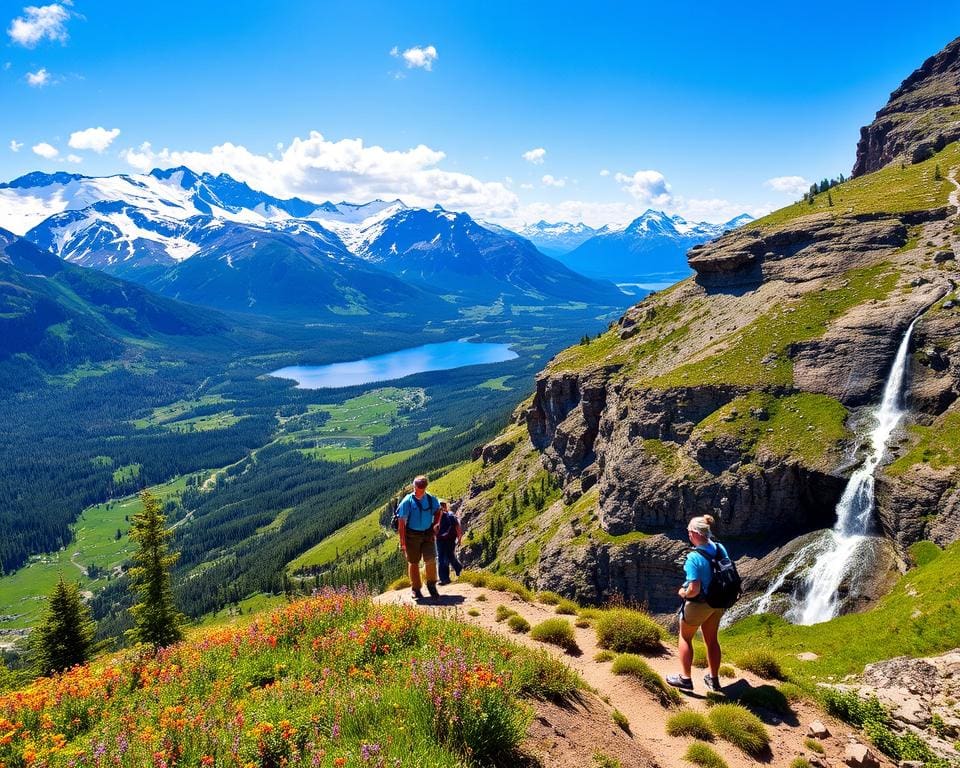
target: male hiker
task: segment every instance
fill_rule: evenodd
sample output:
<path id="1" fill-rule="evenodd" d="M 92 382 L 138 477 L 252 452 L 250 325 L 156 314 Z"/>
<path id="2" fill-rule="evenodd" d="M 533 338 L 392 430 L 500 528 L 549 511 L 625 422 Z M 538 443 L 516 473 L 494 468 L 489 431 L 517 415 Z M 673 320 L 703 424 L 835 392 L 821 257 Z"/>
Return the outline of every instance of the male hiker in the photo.
<path id="1" fill-rule="evenodd" d="M 414 479 L 413 492 L 404 497 L 397 508 L 398 528 L 401 548 L 406 556 L 413 595 L 417 599 L 423 599 L 420 570 L 419 565 L 421 559 L 425 562 L 427 589 L 432 598 L 438 598 L 435 527 L 440 521 L 441 509 L 437 498 L 426 492 L 428 477 L 420 475 Z"/>
<path id="2" fill-rule="evenodd" d="M 450 568 L 453 567 L 458 578 L 462 570 L 462 566 L 456 555 L 456 547 L 461 543 L 462 535 L 462 528 L 459 518 L 449 510 L 447 501 L 440 501 L 441 513 L 440 520 L 436 527 L 437 546 L 438 552 L 440 585 L 450 584 Z"/>

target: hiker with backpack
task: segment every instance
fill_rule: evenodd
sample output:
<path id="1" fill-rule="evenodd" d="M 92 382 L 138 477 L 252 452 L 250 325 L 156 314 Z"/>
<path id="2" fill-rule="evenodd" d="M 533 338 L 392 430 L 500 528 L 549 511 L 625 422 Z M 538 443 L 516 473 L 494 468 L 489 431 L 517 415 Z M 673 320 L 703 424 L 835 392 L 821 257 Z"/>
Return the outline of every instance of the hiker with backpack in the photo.
<path id="1" fill-rule="evenodd" d="M 441 514 L 436 530 L 439 566 L 439 585 L 445 585 L 450 583 L 450 569 L 452 565 L 457 576 L 459 577 L 463 567 L 456 555 L 456 547 L 460 545 L 462 538 L 462 528 L 459 518 L 449 510 L 448 502 L 440 500 Z"/>
<path id="2" fill-rule="evenodd" d="M 694 653 L 692 640 L 700 628 L 706 646 L 709 670 L 704 679 L 706 689 L 716 691 L 721 690 L 719 675 L 721 652 L 718 636 L 720 621 L 725 610 L 733 605 L 740 595 L 741 583 L 736 568 L 723 545 L 713 540 L 710 534 L 714 519 L 710 514 L 691 519 L 687 526 L 687 532 L 694 549 L 687 554 L 684 565 L 685 581 L 678 592 L 681 599 L 678 648 L 682 673 L 666 676 L 666 682 L 679 689 L 693 690 L 691 671 Z"/>
<path id="3" fill-rule="evenodd" d="M 406 495 L 400 503 L 395 513 L 401 548 L 406 557 L 413 596 L 418 600 L 423 598 L 419 561 L 424 560 L 426 572 L 426 587 L 432 598 L 439 598 L 437 586 L 437 548 L 435 534 L 436 527 L 440 521 L 441 510 L 439 502 L 433 495 L 426 492 L 429 480 L 422 475 L 415 478 L 412 492 Z"/>

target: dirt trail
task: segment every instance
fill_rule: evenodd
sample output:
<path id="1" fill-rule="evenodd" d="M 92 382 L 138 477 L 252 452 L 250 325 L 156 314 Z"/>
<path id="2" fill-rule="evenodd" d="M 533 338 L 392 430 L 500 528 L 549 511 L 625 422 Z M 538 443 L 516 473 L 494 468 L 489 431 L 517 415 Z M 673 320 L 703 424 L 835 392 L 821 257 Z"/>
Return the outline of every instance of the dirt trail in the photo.
<path id="1" fill-rule="evenodd" d="M 505 605 L 520 614 L 533 625 L 556 615 L 552 606 L 523 602 L 511 594 L 455 583 L 444 587 L 439 603 L 422 602 L 419 607 L 480 625 L 526 646 L 546 649 L 575 669 L 603 700 L 627 716 L 635 743 L 640 753 L 652 752 L 662 768 L 691 768 L 682 757 L 692 738 L 667 736 L 664 724 L 671 711 L 663 707 L 637 683 L 627 677 L 612 674 L 610 662 L 595 662 L 594 657 L 600 650 L 593 628 L 573 628 L 581 652 L 580 656 L 571 656 L 552 646 L 533 641 L 529 636 L 516 634 L 494 619 L 497 605 Z M 812 756 L 804 746 L 808 725 L 815 720 L 825 722 L 832 735 L 821 741 L 826 749 L 825 764 L 830 766 L 841 765 L 844 751 L 852 732 L 850 727 L 831 719 L 810 704 L 804 702 L 794 705 L 795 716 L 784 718 L 764 717 L 771 736 L 771 755 L 764 760 L 755 760 L 722 740 L 712 744 L 731 768 L 754 766 L 759 762 L 778 768 L 787 768 L 793 759 L 799 756 Z M 704 670 L 693 668 L 694 692 L 683 694 L 686 707 L 702 711 L 707 709 L 703 680 Z M 662 676 L 679 671 L 675 645 L 671 645 L 661 656 L 648 657 L 649 664 Z M 746 686 L 760 686 L 768 682 L 738 670 L 738 678 L 724 681 L 729 690 L 735 691 Z M 375 599 L 387 603 L 413 603 L 409 589 L 382 594 Z M 474 618 L 466 612 L 473 609 L 480 614 Z"/>

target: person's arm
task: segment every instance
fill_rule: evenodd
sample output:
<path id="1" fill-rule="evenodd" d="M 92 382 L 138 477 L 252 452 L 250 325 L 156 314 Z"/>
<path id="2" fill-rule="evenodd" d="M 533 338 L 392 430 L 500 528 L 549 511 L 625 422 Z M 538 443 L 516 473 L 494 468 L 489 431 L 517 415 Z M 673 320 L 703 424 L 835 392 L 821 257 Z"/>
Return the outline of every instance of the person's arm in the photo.
<path id="1" fill-rule="evenodd" d="M 700 584 L 695 552 L 692 552 L 687 555 L 684 565 L 685 582 L 678 591 L 678 595 L 683 599 L 692 599 L 700 593 Z"/>
<path id="2" fill-rule="evenodd" d="M 398 509 L 398 532 L 401 550 L 405 552 L 405 540 L 406 518 L 404 512 L 404 506 L 402 501 Z"/>
<path id="3" fill-rule="evenodd" d="M 457 545 L 460 545 L 462 540 L 462 527 L 458 519 L 456 526 Z"/>
<path id="4" fill-rule="evenodd" d="M 692 599 L 700 594 L 700 580 L 694 580 L 685 583 L 678 592 L 679 596 L 684 599 Z"/>
<path id="5" fill-rule="evenodd" d="M 438 504 L 437 508 L 434 513 L 433 524 L 434 532 L 439 534 L 439 525 L 443 512 L 442 507 Z"/>

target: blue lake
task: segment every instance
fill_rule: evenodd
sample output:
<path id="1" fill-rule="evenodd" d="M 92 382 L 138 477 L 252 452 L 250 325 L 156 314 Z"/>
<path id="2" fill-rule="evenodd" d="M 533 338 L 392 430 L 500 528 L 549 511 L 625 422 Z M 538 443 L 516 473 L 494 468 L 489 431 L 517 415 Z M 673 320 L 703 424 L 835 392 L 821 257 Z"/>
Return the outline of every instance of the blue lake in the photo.
<path id="1" fill-rule="evenodd" d="M 295 380 L 299 388 L 311 389 L 345 387 L 392 380 L 418 373 L 453 369 L 473 365 L 503 362 L 517 358 L 518 354 L 502 343 L 480 343 L 461 340 L 450 342 L 430 344 L 354 361 L 321 365 L 288 366 L 271 372 L 270 376 Z"/>

